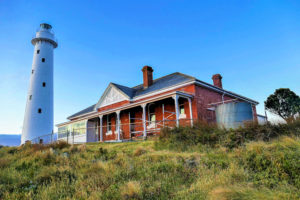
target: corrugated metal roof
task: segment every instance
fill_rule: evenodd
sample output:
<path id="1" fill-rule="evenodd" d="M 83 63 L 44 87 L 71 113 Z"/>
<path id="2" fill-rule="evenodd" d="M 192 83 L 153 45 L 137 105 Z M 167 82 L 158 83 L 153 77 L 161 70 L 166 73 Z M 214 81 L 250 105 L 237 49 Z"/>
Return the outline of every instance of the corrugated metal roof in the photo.
<path id="1" fill-rule="evenodd" d="M 111 83 L 132 99 L 132 98 L 136 97 L 150 93 L 166 88 L 182 83 L 193 80 L 195 80 L 195 78 L 178 72 L 176 72 L 160 78 L 154 80 L 152 85 L 145 89 L 143 88 L 143 84 L 141 84 L 131 88 L 126 86 L 120 85 L 115 83 Z M 69 119 L 74 118 L 74 117 L 88 113 L 93 111 L 95 107 L 96 104 L 93 105 L 72 115 L 67 118 Z"/>
<path id="2" fill-rule="evenodd" d="M 88 107 L 72 115 L 67 118 L 69 119 L 74 118 L 74 117 L 88 113 L 93 111 L 95 107 L 96 104 L 93 105 Z"/>
<path id="3" fill-rule="evenodd" d="M 143 95 L 160 90 L 166 88 L 182 83 L 193 80 L 196 78 L 177 72 L 154 80 L 152 85 L 145 89 L 143 88 L 143 84 L 133 87 L 136 91 L 134 97 L 139 97 L 137 96 Z"/>

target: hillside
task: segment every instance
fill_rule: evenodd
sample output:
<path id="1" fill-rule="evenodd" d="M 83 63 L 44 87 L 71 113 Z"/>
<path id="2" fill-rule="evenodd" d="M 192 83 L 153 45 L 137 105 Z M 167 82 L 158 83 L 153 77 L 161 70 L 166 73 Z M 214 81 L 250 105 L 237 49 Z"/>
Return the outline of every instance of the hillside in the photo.
<path id="1" fill-rule="evenodd" d="M 108 144 L 94 144 L 70 146 L 64 143 L 44 147 L 39 145 L 28 145 L 21 147 L 4 147 L 0 149 L 0 199 L 131 199 L 300 199 L 300 193 L 300 138 L 284 136 L 268 142 L 249 142 L 244 145 L 231 150 L 222 146 L 211 147 L 204 145 L 200 145 L 187 151 L 169 150 L 153 139 L 143 142 L 135 142 Z"/>

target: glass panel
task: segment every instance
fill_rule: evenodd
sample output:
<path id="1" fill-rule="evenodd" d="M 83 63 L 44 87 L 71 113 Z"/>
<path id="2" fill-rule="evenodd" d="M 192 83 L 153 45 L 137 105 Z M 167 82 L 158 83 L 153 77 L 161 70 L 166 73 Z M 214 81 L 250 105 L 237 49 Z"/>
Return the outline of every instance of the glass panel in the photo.
<path id="1" fill-rule="evenodd" d="M 154 114 L 150 114 L 150 124 L 155 124 L 156 122 L 156 115 Z"/>
<path id="2" fill-rule="evenodd" d="M 58 128 L 58 138 L 68 137 L 67 136 L 67 134 L 72 132 L 73 131 L 75 136 L 76 135 L 86 134 L 86 121 L 80 121 L 78 122 L 77 122 L 63 126 Z"/>
<path id="3" fill-rule="evenodd" d="M 185 114 L 184 105 L 180 105 L 180 114 Z"/>

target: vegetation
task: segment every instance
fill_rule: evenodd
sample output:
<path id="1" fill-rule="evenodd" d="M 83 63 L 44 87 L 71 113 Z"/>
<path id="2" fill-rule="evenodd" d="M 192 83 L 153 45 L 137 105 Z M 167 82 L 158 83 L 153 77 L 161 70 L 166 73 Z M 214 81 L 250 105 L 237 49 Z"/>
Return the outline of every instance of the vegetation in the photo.
<path id="1" fill-rule="evenodd" d="M 267 110 L 273 113 L 278 115 L 286 121 L 294 120 L 300 113 L 300 97 L 295 94 L 294 92 L 287 88 L 279 88 L 281 89 L 277 89 L 274 93 L 269 96 L 265 102 L 265 106 Z"/>
<path id="2" fill-rule="evenodd" d="M 300 129 L 300 123 L 296 122 L 288 125 L 268 125 L 262 126 L 250 125 L 243 129 L 225 131 L 209 125 L 202 124 L 197 125 L 193 128 L 164 129 L 160 138 L 141 142 L 115 143 L 76 145 L 71 146 L 65 143 L 61 142 L 47 146 L 26 144 L 20 147 L 1 147 L 0 152 L 0 199 L 143 199 L 296 199 L 300 199 L 300 141 L 299 137 Z"/>
<path id="3" fill-rule="evenodd" d="M 170 128 L 166 128 L 162 130 L 159 137 L 159 141 L 156 146 L 171 149 L 177 149 L 184 151 L 189 150 L 193 150 L 197 149 L 198 144 L 212 147 L 219 147 L 221 146 L 226 148 L 231 149 L 244 145 L 248 142 L 255 141 L 269 141 L 273 138 L 277 138 L 279 136 L 300 136 L 300 118 L 289 123 L 281 124 L 273 124 L 267 123 L 263 125 L 258 125 L 260 124 L 250 122 L 245 124 L 245 128 L 241 127 L 237 129 L 223 129 L 213 124 L 208 124 L 204 122 L 197 123 L 193 128 L 189 127 Z"/>

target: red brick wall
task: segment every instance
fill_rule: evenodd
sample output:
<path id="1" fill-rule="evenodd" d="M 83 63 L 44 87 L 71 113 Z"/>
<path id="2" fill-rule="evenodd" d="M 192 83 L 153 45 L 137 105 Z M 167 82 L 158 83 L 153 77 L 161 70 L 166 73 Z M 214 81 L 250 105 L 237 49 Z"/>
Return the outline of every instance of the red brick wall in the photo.
<path id="1" fill-rule="evenodd" d="M 220 102 L 222 101 L 222 93 L 219 93 L 200 86 L 195 86 L 195 90 L 194 105 L 196 109 L 197 117 L 198 120 L 202 120 L 210 122 L 215 122 L 216 118 L 215 117 L 215 113 L 216 112 L 212 111 L 206 109 L 214 106 L 208 105 L 208 104 Z M 225 95 L 224 96 L 224 101 L 232 99 L 232 98 Z"/>

